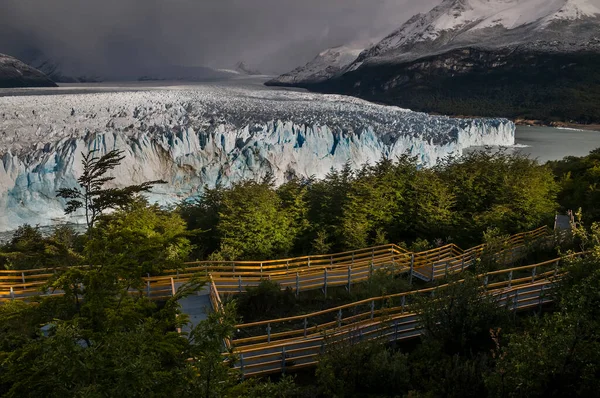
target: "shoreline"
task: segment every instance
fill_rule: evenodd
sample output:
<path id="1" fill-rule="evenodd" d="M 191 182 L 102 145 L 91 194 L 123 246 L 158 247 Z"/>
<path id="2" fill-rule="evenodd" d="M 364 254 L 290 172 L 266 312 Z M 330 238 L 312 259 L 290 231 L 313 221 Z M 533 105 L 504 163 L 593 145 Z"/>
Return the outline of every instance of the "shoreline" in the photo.
<path id="1" fill-rule="evenodd" d="M 547 122 L 539 120 L 533 120 L 515 119 L 514 121 L 515 125 L 519 126 L 542 127 L 549 127 L 568 130 L 592 131 L 596 131 L 600 132 L 600 124 L 583 124 L 577 123 L 555 122 Z"/>

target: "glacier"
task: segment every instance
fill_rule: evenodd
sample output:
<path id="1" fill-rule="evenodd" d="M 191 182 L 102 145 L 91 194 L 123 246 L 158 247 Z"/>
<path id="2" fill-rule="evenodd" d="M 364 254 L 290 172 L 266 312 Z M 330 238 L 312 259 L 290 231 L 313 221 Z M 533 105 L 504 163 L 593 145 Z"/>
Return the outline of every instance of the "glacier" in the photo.
<path id="1" fill-rule="evenodd" d="M 188 86 L 108 89 L 76 93 L 59 89 L 39 95 L 0 96 L 0 231 L 12 230 L 25 223 L 44 226 L 68 222 L 81 222 L 81 215 L 65 217 L 62 203 L 56 196 L 57 189 L 74 186 L 81 171 L 82 154 L 94 149 L 103 154 L 114 149 L 124 150 L 125 159 L 113 174 L 115 187 L 163 178 L 168 184 L 156 186 L 149 199 L 164 205 L 199 195 L 205 186 L 228 185 L 244 179 L 259 179 L 271 172 L 279 184 L 294 176 L 324 177 L 332 168 L 341 168 L 347 161 L 354 167 L 407 153 L 417 157 L 419 163 L 426 167 L 434 165 L 447 156 L 461 156 L 464 149 L 474 146 L 498 145 L 509 146 L 515 143 L 515 125 L 507 119 L 455 119 L 443 116 L 432 116 L 399 108 L 374 104 L 356 98 L 285 90 L 275 90 L 248 84 L 214 84 Z"/>

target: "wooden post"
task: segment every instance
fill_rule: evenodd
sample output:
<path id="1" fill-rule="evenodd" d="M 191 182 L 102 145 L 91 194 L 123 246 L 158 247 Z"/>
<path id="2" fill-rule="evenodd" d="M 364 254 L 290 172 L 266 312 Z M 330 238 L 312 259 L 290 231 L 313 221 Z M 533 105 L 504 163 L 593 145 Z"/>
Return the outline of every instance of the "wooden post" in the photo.
<path id="1" fill-rule="evenodd" d="M 327 276 L 327 268 L 324 268 L 324 284 L 323 291 L 326 298 L 327 296 L 327 283 L 328 285 Z"/>
<path id="2" fill-rule="evenodd" d="M 435 265 L 432 261 L 431 268 L 431 281 L 434 281 L 435 279 Z"/>
<path id="3" fill-rule="evenodd" d="M 311 266 L 311 262 L 310 259 L 311 261 L 310 255 L 307 260 L 307 264 L 309 268 Z"/>
<path id="4" fill-rule="evenodd" d="M 26 283 L 25 276 L 24 272 L 21 272 L 22 279 L 22 283 L 24 284 Z"/>
<path id="5" fill-rule="evenodd" d="M 536 273 L 537 267 L 534 267 L 532 270 L 532 283 L 535 282 Z"/>
<path id="6" fill-rule="evenodd" d="M 461 272 L 463 272 L 465 268 L 465 257 L 463 253 L 461 264 Z"/>
<path id="7" fill-rule="evenodd" d="M 268 341 L 266 342 L 270 343 L 271 341 L 271 327 L 269 322 L 266 329 L 267 333 L 267 339 Z"/>
<path id="8" fill-rule="evenodd" d="M 519 293 L 518 295 L 518 290 L 516 290 L 515 293 L 515 300 L 513 306 L 514 312 L 515 310 L 515 314 L 516 316 L 516 312 L 518 308 L 518 299 Z"/>
<path id="9" fill-rule="evenodd" d="M 374 264 L 373 263 L 373 259 L 370 264 L 369 273 L 369 277 L 372 277 Z"/>
<path id="10" fill-rule="evenodd" d="M 484 287 L 488 288 L 487 287 L 488 283 L 488 275 L 485 275 L 484 282 Z"/>
<path id="11" fill-rule="evenodd" d="M 402 296 L 401 305 L 401 314 L 404 314 L 406 301 L 406 296 Z"/>
<path id="12" fill-rule="evenodd" d="M 240 355 L 240 368 L 242 380 L 244 377 L 244 356 L 242 352 Z"/>
<path id="13" fill-rule="evenodd" d="M 509 283 L 508 287 L 510 288 L 512 287 L 513 271 L 510 271 L 509 274 Z"/>
<path id="14" fill-rule="evenodd" d="M 147 296 L 150 297 L 150 281 L 151 280 L 147 279 Z M 148 278 L 150 278 L 149 272 L 147 275 Z"/>
<path id="15" fill-rule="evenodd" d="M 282 347 L 282 366 L 281 364 L 282 370 L 282 374 L 286 375 L 285 374 L 286 360 L 286 352 L 285 347 L 286 346 Z"/>
<path id="16" fill-rule="evenodd" d="M 394 342 L 395 344 L 398 339 L 398 322 L 399 321 L 395 320 L 394 325 Z"/>
<path id="17" fill-rule="evenodd" d="M 333 255 L 331 255 L 330 258 L 330 266 L 333 266 Z"/>
<path id="18" fill-rule="evenodd" d="M 289 271 L 289 260 L 287 260 L 286 263 L 286 271 Z"/>
<path id="19" fill-rule="evenodd" d="M 263 264 L 261 261 L 260 266 L 260 271 L 262 277 L 263 271 Z"/>
<path id="20" fill-rule="evenodd" d="M 349 293 L 351 289 L 351 282 L 352 270 L 352 266 L 348 266 L 348 272 L 347 289 Z"/>
<path id="21" fill-rule="evenodd" d="M 296 276 L 296 297 L 298 297 L 300 289 L 299 273 L 297 271 Z"/>
<path id="22" fill-rule="evenodd" d="M 371 302 L 371 306 L 370 319 L 373 320 L 374 318 L 374 312 L 375 304 L 375 300 L 372 300 Z"/>
<path id="23" fill-rule="evenodd" d="M 539 299 L 538 307 L 538 311 L 541 315 L 542 306 L 544 297 L 544 293 L 545 285 L 542 285 L 540 294 Z"/>
<path id="24" fill-rule="evenodd" d="M 304 319 L 304 335 L 305 339 L 307 337 L 307 333 L 308 319 L 306 316 Z"/>
<path id="25" fill-rule="evenodd" d="M 239 292 L 240 294 L 243 293 L 242 288 L 242 281 L 241 274 L 238 278 Z"/>
<path id="26" fill-rule="evenodd" d="M 409 285 L 413 285 L 412 284 L 414 269 L 414 262 L 415 258 L 414 253 L 411 254 L 410 267 L 409 284 Z"/>
<path id="27" fill-rule="evenodd" d="M 14 290 L 12 286 L 10 288 L 10 294 L 11 300 L 14 300 L 15 299 Z"/>
<path id="28" fill-rule="evenodd" d="M 352 265 L 354 265 L 355 256 L 355 252 L 352 252 Z"/>
<path id="29" fill-rule="evenodd" d="M 341 327 L 342 317 L 342 310 L 341 308 L 338 312 L 337 321 L 337 327 L 339 328 Z"/>
<path id="30" fill-rule="evenodd" d="M 448 278 L 449 266 L 449 261 L 448 259 L 445 263 L 445 276 L 446 280 Z"/>

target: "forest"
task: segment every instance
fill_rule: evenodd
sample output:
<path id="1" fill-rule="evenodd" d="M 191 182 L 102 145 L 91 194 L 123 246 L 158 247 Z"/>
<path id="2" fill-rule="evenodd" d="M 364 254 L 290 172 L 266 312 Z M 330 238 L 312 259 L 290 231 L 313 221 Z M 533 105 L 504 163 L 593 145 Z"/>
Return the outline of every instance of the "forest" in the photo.
<path id="1" fill-rule="evenodd" d="M 53 274 L 41 290 L 61 289 L 65 295 L 0 302 L 0 395 L 8 397 L 111 397 L 116 396 L 197 397 L 503 397 L 600 396 L 600 207 L 600 149 L 583 158 L 572 157 L 543 165 L 516 154 L 479 152 L 446 161 L 432 169 L 420 168 L 413 158 L 386 159 L 353 171 L 349 165 L 340 170 L 333 170 L 323 179 L 291 179 L 277 187 L 270 175 L 259 181 L 244 181 L 229 187 L 206 188 L 200 197 L 166 208 L 150 204 L 142 196 L 163 180 L 120 189 L 105 188 L 112 168 L 122 159 L 117 151 L 98 158 L 93 154 L 86 157 L 79 186 L 57 192 L 65 201 L 65 213 L 86 214 L 87 228 L 82 234 L 65 225 L 46 235 L 36 226 L 23 225 L 0 249 L 0 270 L 48 269 Z M 240 318 L 279 313 L 290 301 L 289 292 L 267 284 L 226 302 L 223 312 L 212 313 L 187 334 L 177 332 L 188 320 L 176 301 L 200 289 L 207 281 L 198 277 L 169 300 L 153 301 L 144 296 L 142 277 L 171 269 L 185 269 L 185 262 L 197 260 L 266 260 L 301 255 L 330 253 L 392 243 L 416 252 L 452 243 L 466 248 L 507 235 L 553 225 L 555 215 L 573 209 L 578 215 L 572 239 L 551 251 L 558 253 L 589 251 L 584 258 L 567 261 L 553 291 L 553 304 L 518 314 L 498 306 L 491 297 L 481 293 L 481 283 L 470 270 L 435 297 L 417 302 L 423 337 L 391 345 L 377 341 L 331 344 L 323 352 L 315 369 L 263 379 L 244 379 L 232 367 L 233 358 L 223 359 L 223 339 L 233 335 Z M 375 274 L 357 294 L 370 295 L 386 284 L 403 284 Z"/>

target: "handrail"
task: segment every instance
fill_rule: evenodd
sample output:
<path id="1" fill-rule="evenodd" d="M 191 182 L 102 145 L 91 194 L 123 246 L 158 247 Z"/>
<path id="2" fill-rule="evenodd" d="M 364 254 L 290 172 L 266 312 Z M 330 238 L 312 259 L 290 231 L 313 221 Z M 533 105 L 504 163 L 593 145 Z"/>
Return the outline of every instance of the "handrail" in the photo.
<path id="1" fill-rule="evenodd" d="M 236 270 L 250 269 L 255 270 L 260 268 L 264 271 L 281 268 L 310 268 L 312 264 L 337 262 L 349 260 L 359 254 L 361 259 L 368 258 L 369 253 L 373 258 L 376 252 L 379 254 L 391 252 L 398 256 L 430 257 L 441 252 L 452 249 L 466 253 L 485 247 L 485 244 L 479 245 L 470 249 L 464 250 L 455 245 L 451 244 L 421 252 L 410 252 L 394 244 L 389 244 L 339 253 L 297 257 L 277 260 L 253 261 L 212 261 L 186 262 L 183 271 L 197 268 L 207 270 L 209 266 L 216 270 L 223 269 Z M 20 278 L 23 283 L 26 276 L 32 278 L 49 277 L 56 271 L 64 268 L 43 268 L 27 270 L 0 270 L 0 279 L 7 279 L 16 280 Z M 546 233 L 550 230 L 546 225 L 532 231 L 519 233 L 508 238 L 505 243 L 515 242 L 526 236 L 537 236 L 541 233 Z M 176 270 L 165 270 L 162 275 L 169 275 L 179 272 Z M 194 265 L 202 265 L 205 267 L 189 267 Z"/>
<path id="2" fill-rule="evenodd" d="M 257 285 L 263 279 L 267 277 L 279 283 L 283 287 L 295 287 L 296 294 L 301 290 L 347 285 L 364 281 L 376 269 L 393 269 L 396 274 L 410 271 L 414 275 L 437 279 L 445 275 L 440 270 L 445 266 L 447 271 L 450 263 L 452 273 L 465 268 L 467 257 L 471 261 L 485 249 L 485 244 L 464 251 L 453 244 L 417 253 L 402 253 L 392 252 L 391 255 L 385 250 L 378 252 L 366 249 L 367 257 L 354 259 L 342 264 L 330 264 L 302 267 L 292 270 L 262 271 L 256 268 L 252 271 L 239 271 L 226 267 L 227 271 L 202 270 L 213 277 L 213 283 L 219 282 L 219 288 L 230 293 L 239 293 L 243 291 L 242 287 Z M 0 282 L 0 301 L 11 299 L 22 299 L 32 296 L 45 281 L 38 279 L 25 283 L 21 281 Z M 165 296 L 160 287 L 172 278 L 180 282 L 188 280 L 196 274 L 195 270 L 189 268 L 170 274 L 143 278 L 150 290 L 158 289 L 157 294 L 152 294 L 152 298 L 159 299 Z M 503 246 L 508 246 L 523 243 L 526 238 L 536 239 L 548 233 L 548 228 L 544 226 L 533 231 L 518 234 L 506 240 Z M 42 274 L 41 277 L 48 277 L 54 274 Z M 464 253 L 456 256 L 460 250 Z"/>
<path id="3" fill-rule="evenodd" d="M 389 342 L 414 338 L 424 333 L 417 315 L 407 304 L 402 307 L 384 308 L 350 316 L 340 321 L 329 322 L 306 329 L 298 336 L 285 338 L 287 332 L 271 333 L 269 328 L 269 339 L 265 340 L 265 336 L 234 340 L 233 344 L 238 343 L 233 352 L 238 357 L 235 366 L 245 377 L 264 376 L 270 374 L 300 369 L 315 365 L 326 344 L 377 338 Z M 499 305 L 504 306 L 513 311 L 519 311 L 539 307 L 552 301 L 552 297 L 545 294 L 554 287 L 554 282 L 565 274 L 558 271 L 558 267 L 553 271 L 538 274 L 534 270 L 530 276 L 512 279 L 512 274 L 559 262 L 559 261 L 588 253 L 582 252 L 535 264 L 507 269 L 510 277 L 498 286 L 491 287 L 500 283 L 488 285 L 487 294 L 493 296 Z M 439 288 L 421 289 L 420 293 L 435 293 Z M 485 273 L 477 276 L 487 278 L 492 273 Z M 225 358 L 230 354 L 224 353 Z"/>
<path id="4" fill-rule="evenodd" d="M 245 323 L 236 325 L 236 329 L 242 329 L 253 328 L 263 326 L 270 326 L 279 323 L 299 321 L 324 315 L 338 313 L 342 310 L 361 306 L 376 302 L 405 297 L 415 296 L 433 292 L 447 287 L 451 284 L 445 284 L 440 286 L 389 295 L 374 297 L 344 305 L 335 307 L 328 309 L 306 314 L 284 318 L 280 318 L 250 323 Z M 581 252 L 535 264 L 510 268 L 505 270 L 495 271 L 474 276 L 479 279 L 483 279 L 495 275 L 511 275 L 520 271 L 525 271 L 540 268 L 548 265 L 557 264 L 561 261 L 571 258 L 583 256 L 589 252 Z M 532 277 L 529 275 L 526 279 L 534 281 L 543 277 L 543 274 L 537 274 Z M 354 313 L 353 317 L 370 314 L 371 311 L 355 314 Z M 388 311 L 400 310 L 402 307 L 394 307 L 385 309 Z M 518 282 L 516 279 L 511 281 L 502 281 L 507 285 Z M 301 329 L 289 331 L 287 333 L 292 333 Z M 456 281 L 460 283 L 465 279 Z M 254 336 L 257 338 L 262 336 Z M 266 335 L 261 337 L 267 337 Z"/>

